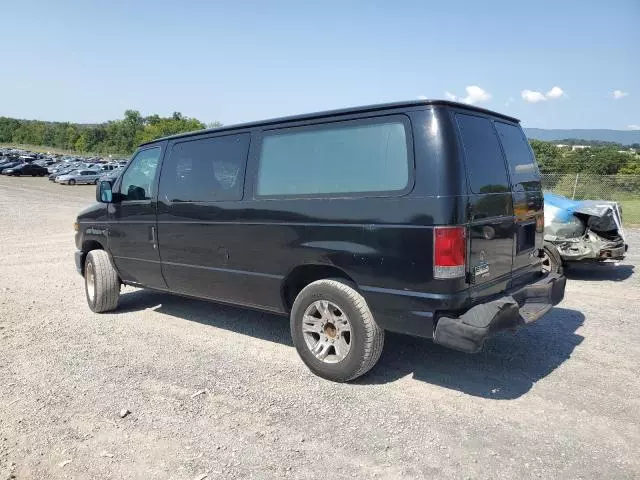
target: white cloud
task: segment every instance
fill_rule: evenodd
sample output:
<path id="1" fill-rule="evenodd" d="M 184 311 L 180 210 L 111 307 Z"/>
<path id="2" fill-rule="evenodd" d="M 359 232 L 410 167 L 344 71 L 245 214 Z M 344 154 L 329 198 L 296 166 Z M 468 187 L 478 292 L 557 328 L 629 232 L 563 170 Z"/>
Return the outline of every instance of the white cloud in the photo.
<path id="1" fill-rule="evenodd" d="M 521 91 L 521 95 L 523 99 L 527 102 L 532 103 L 536 103 L 548 100 L 554 100 L 563 97 L 567 97 L 567 95 L 559 86 L 554 86 L 545 94 L 539 91 L 535 91 L 527 89 Z"/>
<path id="2" fill-rule="evenodd" d="M 616 100 L 620 99 L 629 95 L 629 93 L 628 92 L 624 92 L 620 90 L 614 90 L 612 93 L 612 97 Z"/>
<path id="3" fill-rule="evenodd" d="M 463 97 L 459 97 L 452 93 L 448 91 L 444 92 L 445 96 L 448 100 L 461 102 L 470 104 L 483 103 L 488 101 L 492 98 L 491 94 L 480 87 L 476 85 L 466 86 L 465 89 L 467 96 Z"/>
<path id="4" fill-rule="evenodd" d="M 521 95 L 524 100 L 530 103 L 536 103 L 547 100 L 546 99 L 546 97 L 541 93 L 542 92 L 525 89 L 525 90 L 521 91 Z"/>
<path id="5" fill-rule="evenodd" d="M 476 85 L 466 86 L 465 89 L 468 95 L 461 100 L 465 103 L 472 104 L 488 102 L 492 98 L 491 94 L 487 92 L 480 87 Z"/>
<path id="6" fill-rule="evenodd" d="M 505 106 L 509 106 L 511 104 L 515 101 L 514 97 L 509 97 L 507 101 L 505 102 Z"/>
<path id="7" fill-rule="evenodd" d="M 640 125 L 632 124 L 631 124 L 626 127 L 630 130 L 640 130 Z"/>
<path id="8" fill-rule="evenodd" d="M 546 97 L 546 98 L 550 99 L 554 99 L 559 98 L 565 95 L 565 93 L 560 87 L 556 86 L 555 85 L 552 89 L 547 92 Z"/>
<path id="9" fill-rule="evenodd" d="M 445 97 L 449 100 L 453 101 L 457 101 L 457 96 L 452 93 L 448 91 L 445 91 Z"/>
<path id="10" fill-rule="evenodd" d="M 428 97 L 424 95 L 419 95 L 417 98 L 417 99 L 422 100 L 427 100 Z"/>

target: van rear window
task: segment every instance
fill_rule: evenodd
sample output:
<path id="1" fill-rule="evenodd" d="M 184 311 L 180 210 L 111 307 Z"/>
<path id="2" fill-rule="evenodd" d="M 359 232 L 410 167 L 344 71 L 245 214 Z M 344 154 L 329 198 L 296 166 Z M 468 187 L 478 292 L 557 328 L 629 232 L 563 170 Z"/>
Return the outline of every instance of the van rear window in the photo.
<path id="1" fill-rule="evenodd" d="M 407 188 L 410 176 L 408 145 L 405 122 L 385 119 L 374 122 L 368 121 L 342 122 L 325 125 L 281 130 L 266 133 L 263 139 L 256 190 L 257 196 L 318 195 L 343 195 L 373 192 L 397 192 Z"/>
<path id="2" fill-rule="evenodd" d="M 495 126 L 499 136 L 510 168 L 512 183 L 540 182 L 540 178 L 536 162 L 523 131 L 519 127 L 501 122 L 495 122 Z"/>
<path id="3" fill-rule="evenodd" d="M 492 124 L 489 119 L 472 115 L 456 114 L 456 117 L 460 132 L 465 155 L 465 162 L 468 180 L 473 193 L 494 193 L 510 191 L 507 172 L 499 141 Z"/>

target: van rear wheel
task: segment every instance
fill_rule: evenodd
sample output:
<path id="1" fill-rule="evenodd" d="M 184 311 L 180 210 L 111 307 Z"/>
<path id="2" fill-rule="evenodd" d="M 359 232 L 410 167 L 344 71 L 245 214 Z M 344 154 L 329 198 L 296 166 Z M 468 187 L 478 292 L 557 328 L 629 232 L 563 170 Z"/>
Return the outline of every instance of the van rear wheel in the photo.
<path id="1" fill-rule="evenodd" d="M 108 253 L 103 250 L 92 250 L 87 255 L 84 269 L 85 287 L 87 302 L 90 308 L 94 312 L 99 313 L 111 311 L 117 309 L 120 291 L 120 281 L 116 271 L 113 267 Z"/>
<path id="2" fill-rule="evenodd" d="M 382 352 L 384 341 L 384 330 L 378 326 L 365 300 L 359 292 L 343 279 L 323 279 L 311 283 L 302 290 L 295 299 L 290 316 L 292 338 L 299 355 L 308 368 L 320 377 L 337 382 L 344 382 L 352 380 L 366 373 L 376 364 Z"/>

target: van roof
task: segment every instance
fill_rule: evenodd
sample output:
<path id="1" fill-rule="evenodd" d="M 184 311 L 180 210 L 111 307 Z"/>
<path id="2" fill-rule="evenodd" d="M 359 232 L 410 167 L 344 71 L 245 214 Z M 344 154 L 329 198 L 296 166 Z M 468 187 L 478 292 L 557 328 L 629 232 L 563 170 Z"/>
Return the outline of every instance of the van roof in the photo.
<path id="1" fill-rule="evenodd" d="M 405 107 L 428 106 L 434 105 L 441 106 L 446 106 L 478 112 L 505 119 L 509 121 L 519 123 L 519 119 L 486 109 L 463 103 L 446 100 L 433 99 L 435 100 L 424 99 L 420 100 L 377 104 L 324 111 L 269 119 L 200 130 L 178 134 L 161 138 L 141 144 L 146 145 L 158 142 L 164 140 L 180 138 L 205 133 L 265 126 L 282 123 L 301 121 L 339 115 L 345 115 L 373 111 L 402 108 Z"/>

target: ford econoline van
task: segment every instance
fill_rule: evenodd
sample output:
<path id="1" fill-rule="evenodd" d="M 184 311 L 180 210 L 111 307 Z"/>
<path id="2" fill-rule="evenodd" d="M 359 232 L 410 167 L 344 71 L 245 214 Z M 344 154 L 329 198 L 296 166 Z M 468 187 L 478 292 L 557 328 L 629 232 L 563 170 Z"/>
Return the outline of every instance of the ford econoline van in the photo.
<path id="1" fill-rule="evenodd" d="M 468 353 L 479 352 L 487 338 L 499 331 L 523 326 L 540 318 L 564 297 L 565 277 L 542 271 L 543 197 L 537 164 L 518 119 L 457 102 L 421 100 L 316 113 L 180 134 L 141 145 L 117 179 L 98 183 L 96 203 L 77 216 L 76 267 L 84 277 L 88 304 L 95 313 L 116 310 L 121 284 L 247 307 L 289 316 L 293 342 L 304 363 L 316 374 L 335 381 L 350 381 L 370 370 L 380 357 L 386 330 L 429 338 L 439 344 Z"/>

